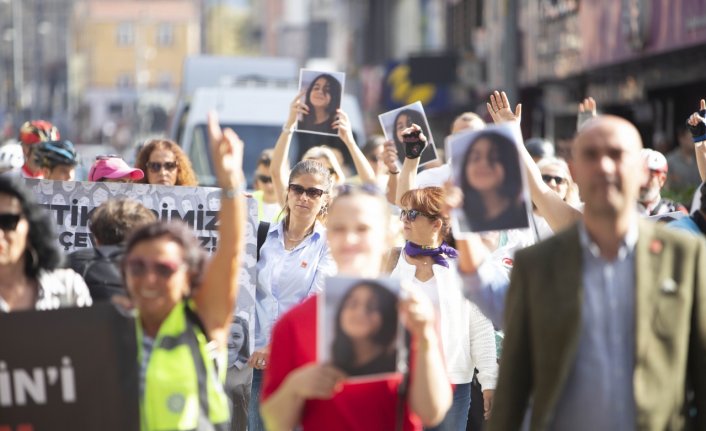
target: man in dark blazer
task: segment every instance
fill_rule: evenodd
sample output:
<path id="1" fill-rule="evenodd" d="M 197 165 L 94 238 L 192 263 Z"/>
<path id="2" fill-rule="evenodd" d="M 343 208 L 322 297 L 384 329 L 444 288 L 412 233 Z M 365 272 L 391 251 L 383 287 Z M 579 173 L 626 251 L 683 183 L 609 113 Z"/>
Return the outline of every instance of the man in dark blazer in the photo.
<path id="1" fill-rule="evenodd" d="M 505 310 L 505 336 L 499 378 L 489 430 L 518 430 L 527 414 L 531 430 L 647 430 L 684 429 L 689 421 L 700 431 L 706 428 L 706 242 L 639 219 L 636 207 L 640 187 L 647 172 L 640 155 L 642 145 L 639 133 L 632 124 L 618 117 L 599 116 L 583 126 L 574 143 L 572 170 L 585 204 L 583 218 L 579 223 L 550 239 L 516 253 Z M 688 409 L 686 393 L 692 389 L 695 408 Z"/>

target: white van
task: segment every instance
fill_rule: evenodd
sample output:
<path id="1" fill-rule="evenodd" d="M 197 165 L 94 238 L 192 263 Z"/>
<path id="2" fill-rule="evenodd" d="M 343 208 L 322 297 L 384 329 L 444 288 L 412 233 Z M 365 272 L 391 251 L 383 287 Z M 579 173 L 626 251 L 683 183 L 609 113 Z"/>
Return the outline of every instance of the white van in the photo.
<path id="1" fill-rule="evenodd" d="M 263 77 L 252 69 L 245 75 L 236 76 L 231 72 L 235 69 L 231 67 L 230 80 L 221 79 L 219 83 L 214 82 L 211 86 L 191 88 L 187 106 L 182 105 L 181 118 L 175 118 L 177 128 L 173 130 L 173 138 L 180 144 L 191 160 L 200 184 L 204 186 L 215 185 L 216 182 L 208 149 L 207 115 L 210 110 L 216 110 L 222 127 L 230 127 L 238 134 L 245 144 L 243 167 L 249 185 L 252 185 L 252 179 L 257 160 L 262 150 L 269 148 L 273 148 L 287 118 L 290 104 L 297 94 L 298 72 L 289 67 L 287 73 L 291 75 L 288 79 L 267 77 Z M 341 140 L 336 137 L 294 132 L 290 152 L 290 163 L 293 165 L 307 149 L 317 145 L 327 145 L 341 150 L 350 165 L 350 157 Z M 344 94 L 341 107 L 349 116 L 357 144 L 362 146 L 365 140 L 362 117 L 357 100 L 352 96 Z M 212 68 L 217 64 L 211 58 Z M 255 66 L 258 61 L 251 59 Z"/>

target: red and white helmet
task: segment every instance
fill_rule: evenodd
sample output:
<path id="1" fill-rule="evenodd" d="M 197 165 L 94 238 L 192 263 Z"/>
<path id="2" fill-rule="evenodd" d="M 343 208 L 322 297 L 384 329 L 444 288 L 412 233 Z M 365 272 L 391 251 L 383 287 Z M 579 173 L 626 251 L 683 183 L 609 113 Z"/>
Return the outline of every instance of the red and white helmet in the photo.
<path id="1" fill-rule="evenodd" d="M 59 131 L 52 123 L 42 120 L 35 120 L 31 121 L 27 121 L 21 126 L 18 139 L 20 143 L 29 145 L 42 142 L 55 141 L 60 139 Z"/>

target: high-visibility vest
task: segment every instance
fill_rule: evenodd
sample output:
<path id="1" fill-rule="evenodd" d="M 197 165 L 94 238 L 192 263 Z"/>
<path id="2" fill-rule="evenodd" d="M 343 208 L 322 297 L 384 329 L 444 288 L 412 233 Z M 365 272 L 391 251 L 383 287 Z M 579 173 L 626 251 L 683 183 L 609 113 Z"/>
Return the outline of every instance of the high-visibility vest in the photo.
<path id="1" fill-rule="evenodd" d="M 145 372 L 144 393 L 140 401 L 141 427 L 142 431 L 162 431 L 203 430 L 224 431 L 229 429 L 230 417 L 228 400 L 223 388 L 225 380 L 225 366 L 218 367 L 222 372 L 218 374 L 214 361 L 208 351 L 206 336 L 196 323 L 187 316 L 187 306 L 194 310 L 193 302 L 187 301 L 176 305 L 162 324 L 155 339 Z M 143 335 L 139 322 L 137 326 L 138 356 L 138 364 L 142 363 L 143 349 L 142 345 Z M 225 365 L 225 356 L 219 364 Z"/>
<path id="2" fill-rule="evenodd" d="M 261 189 L 252 193 L 252 197 L 254 198 L 257 203 L 258 209 L 258 220 L 262 222 L 275 223 L 280 222 L 284 215 L 280 212 L 274 219 L 270 220 L 265 220 L 264 203 L 264 193 Z"/>

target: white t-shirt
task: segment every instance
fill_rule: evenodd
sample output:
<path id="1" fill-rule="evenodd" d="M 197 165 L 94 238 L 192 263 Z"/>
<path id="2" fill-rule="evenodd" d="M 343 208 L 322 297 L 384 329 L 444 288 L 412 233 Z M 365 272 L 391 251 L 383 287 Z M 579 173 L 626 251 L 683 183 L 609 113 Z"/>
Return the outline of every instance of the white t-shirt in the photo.
<path id="1" fill-rule="evenodd" d="M 420 189 L 430 187 L 443 187 L 446 182 L 451 178 L 452 173 L 450 165 L 447 163 L 441 166 L 424 170 L 418 173 L 416 179 L 416 188 Z"/>

